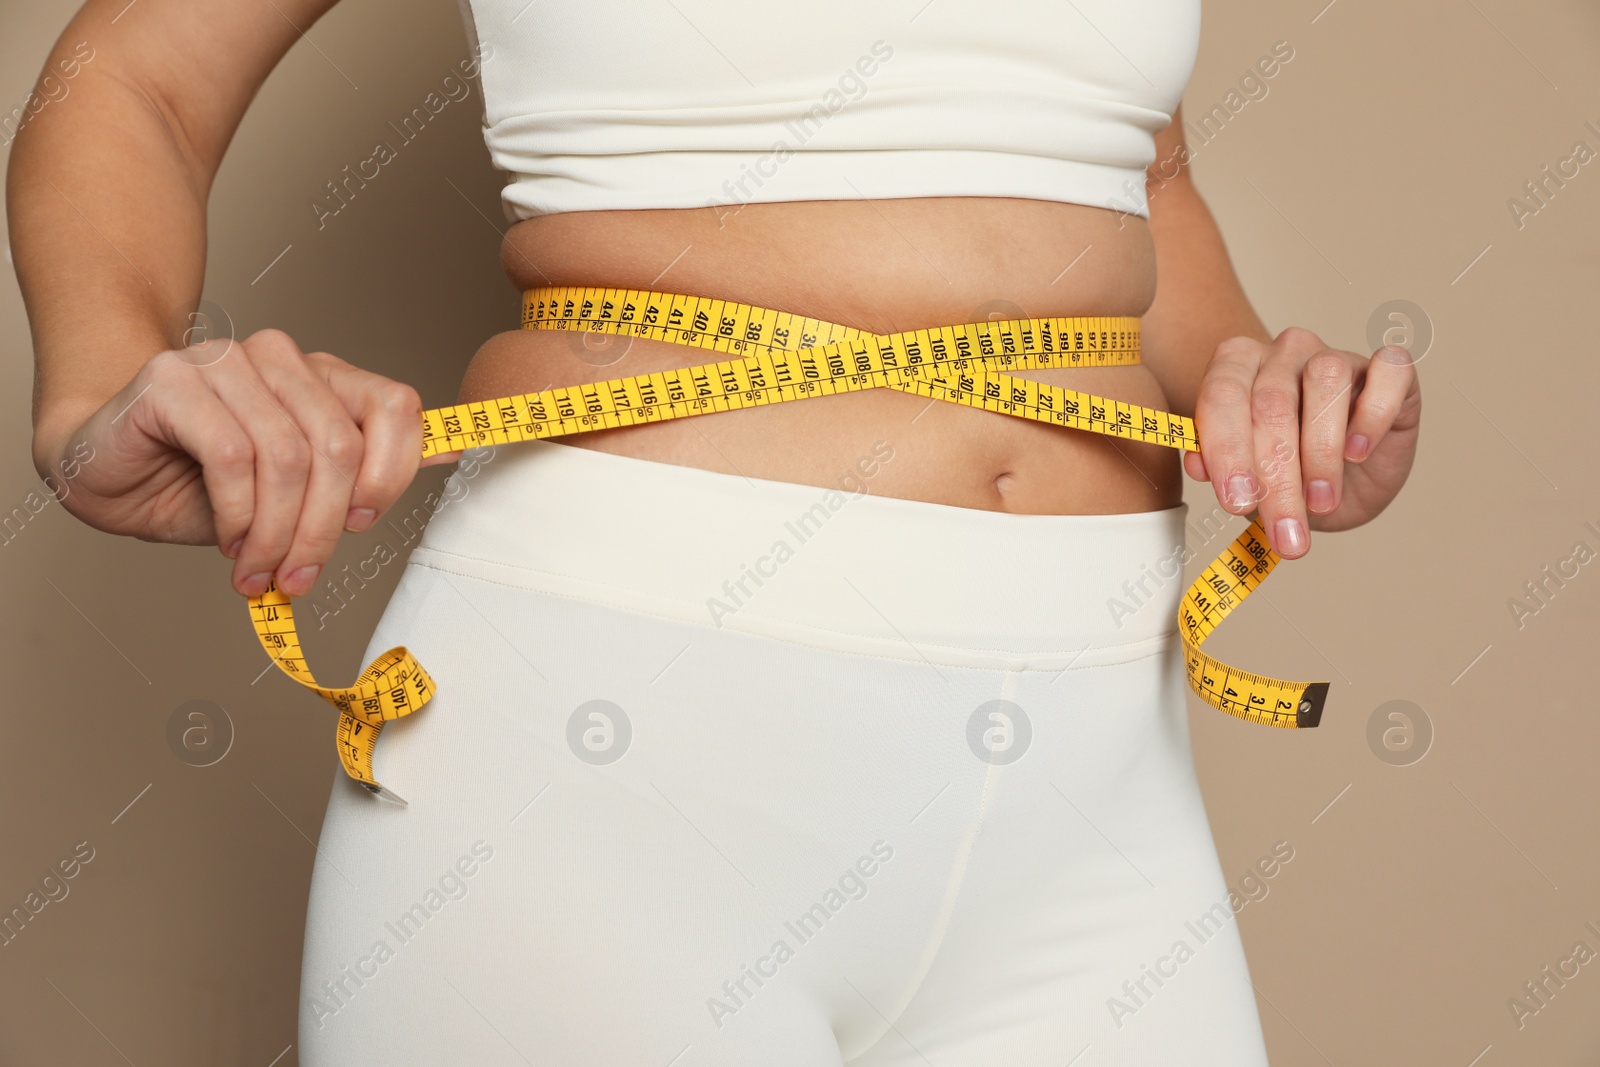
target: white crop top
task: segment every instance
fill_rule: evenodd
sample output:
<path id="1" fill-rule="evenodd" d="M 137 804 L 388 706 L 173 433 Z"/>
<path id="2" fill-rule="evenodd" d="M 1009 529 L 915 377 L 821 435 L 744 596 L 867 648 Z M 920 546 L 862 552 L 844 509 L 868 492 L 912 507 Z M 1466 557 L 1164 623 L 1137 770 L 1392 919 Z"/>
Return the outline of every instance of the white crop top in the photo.
<path id="1" fill-rule="evenodd" d="M 508 221 L 565 211 L 723 206 L 776 201 L 944 196 L 1004 196 L 1087 204 L 1148 217 L 1143 170 L 1155 159 L 1153 135 L 1168 124 L 1193 69 L 1200 28 L 1200 0 L 807 0 L 459 0 L 470 41 L 480 57 L 484 136 L 493 164 L 508 175 L 502 201 Z"/>

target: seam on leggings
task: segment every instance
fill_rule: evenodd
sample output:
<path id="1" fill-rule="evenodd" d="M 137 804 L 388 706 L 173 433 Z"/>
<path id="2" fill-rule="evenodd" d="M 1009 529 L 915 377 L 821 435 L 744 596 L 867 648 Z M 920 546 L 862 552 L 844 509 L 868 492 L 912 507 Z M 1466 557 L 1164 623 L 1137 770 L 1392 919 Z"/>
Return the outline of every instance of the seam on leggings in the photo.
<path id="1" fill-rule="evenodd" d="M 939 958 L 948 929 L 959 903 L 972 853 L 986 823 L 989 810 L 1004 772 L 1004 766 L 990 761 L 985 774 L 982 799 L 977 818 L 962 839 L 959 854 L 959 872 L 953 888 L 947 887 L 946 898 L 942 904 L 935 939 L 926 947 L 918 965 L 918 971 L 890 1012 L 880 1013 L 885 1022 L 876 1037 L 846 1063 L 846 1067 L 874 1049 L 886 1038 L 891 1030 L 898 1031 L 897 1024 L 916 999 Z M 997 670 L 1002 676 L 1000 697 L 1005 700 L 1014 697 L 1018 678 L 1026 669 L 1001 668 Z"/>
<path id="2" fill-rule="evenodd" d="M 604 600 L 570 593 L 528 587 L 419 560 L 413 555 L 407 564 L 521 591 L 591 604 L 615 611 L 650 616 L 674 623 L 715 632 L 737 634 L 751 639 L 775 641 L 815 651 L 902 663 L 933 662 L 928 658 L 893 656 L 853 649 L 830 648 L 791 638 L 739 629 L 725 629 L 644 608 L 619 606 Z M 1126 658 L 1060 668 L 1016 666 L 999 660 L 1010 653 L 1003 650 L 975 649 L 970 651 L 995 655 L 997 662 L 986 664 L 954 663 L 939 660 L 938 666 L 961 670 L 1060 673 L 1118 666 L 1164 655 L 1170 650 L 1173 635 L 1169 632 L 1158 636 L 1165 639 L 1158 648 Z M 809 627 L 820 632 L 857 640 L 861 639 L 860 635 L 818 627 Z M 494 566 L 508 566 L 493 560 L 478 560 Z M 1103 651 L 1114 651 L 1118 646 L 1096 646 Z"/>

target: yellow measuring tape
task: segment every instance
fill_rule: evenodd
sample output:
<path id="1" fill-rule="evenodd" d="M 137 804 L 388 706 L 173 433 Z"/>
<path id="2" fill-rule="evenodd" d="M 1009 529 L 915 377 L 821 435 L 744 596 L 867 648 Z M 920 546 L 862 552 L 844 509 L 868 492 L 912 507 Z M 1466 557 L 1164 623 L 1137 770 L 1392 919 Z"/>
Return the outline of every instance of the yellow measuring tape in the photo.
<path id="1" fill-rule="evenodd" d="M 881 335 L 793 314 L 704 297 L 626 289 L 545 286 L 524 293 L 522 328 L 607 333 L 678 343 L 730 355 L 720 362 L 424 411 L 423 458 L 472 448 L 541 439 L 874 388 L 887 388 L 1053 425 L 1190 451 L 1198 450 L 1194 424 L 1182 416 L 1011 376 L 1006 370 L 1139 364 L 1139 319 L 1128 317 L 1047 317 L 953 325 Z M 1206 568 L 1184 595 L 1177 614 L 1189 683 L 1202 700 L 1233 716 L 1276 727 L 1315 727 L 1319 722 L 1329 683 L 1287 681 L 1238 670 L 1206 654 L 1200 647 L 1217 625 L 1255 589 L 1279 561 L 1255 516 L 1246 530 Z M 282 670 L 338 708 L 337 748 L 346 773 L 372 791 L 403 803 L 373 777 L 373 749 L 383 724 L 418 709 L 432 697 L 434 681 L 403 646 L 379 656 L 350 688 L 329 688 L 317 683 L 304 659 L 288 598 L 273 584 L 249 603 L 259 641 Z"/>

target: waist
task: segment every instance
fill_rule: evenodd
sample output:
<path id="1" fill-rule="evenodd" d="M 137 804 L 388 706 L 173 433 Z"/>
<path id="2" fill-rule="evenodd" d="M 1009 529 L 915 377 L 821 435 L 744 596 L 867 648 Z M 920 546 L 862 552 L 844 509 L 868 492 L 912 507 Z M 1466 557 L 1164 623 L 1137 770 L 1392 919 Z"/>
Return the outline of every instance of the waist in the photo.
<path id="1" fill-rule="evenodd" d="M 1147 222 L 1139 216 L 1081 204 L 1013 197 L 936 196 L 883 199 L 816 200 L 695 208 L 565 212 L 522 220 L 505 233 L 501 263 L 519 291 L 546 285 L 601 285 L 686 292 L 714 288 L 729 299 L 758 306 L 803 305 L 808 314 L 875 332 L 889 332 L 1002 311 L 985 304 L 1014 302 L 1034 315 L 1142 315 L 1155 295 L 1155 256 Z"/>
<path id="2" fill-rule="evenodd" d="M 451 475 L 445 505 L 428 525 L 410 560 L 416 565 L 706 626 L 864 654 L 946 665 L 1061 670 L 1124 662 L 1162 653 L 1175 643 L 1187 504 L 1156 511 L 1100 515 L 1026 515 L 872 495 L 872 482 L 901 458 L 888 442 L 878 441 L 831 487 L 758 479 L 540 441 L 475 452 Z"/>
<path id="3" fill-rule="evenodd" d="M 661 290 L 708 296 L 805 315 L 877 333 L 991 319 L 1057 315 L 1139 316 L 1152 302 L 1155 276 L 1153 246 L 1144 220 L 1082 205 L 1014 198 L 939 197 L 748 204 L 734 212 L 706 209 L 581 212 L 543 216 L 520 223 L 507 234 L 501 257 L 514 286 L 588 285 Z M 875 438 L 891 439 L 907 458 L 873 492 L 949 505 L 1031 513 L 1113 513 L 1168 508 L 1182 498 L 1176 457 L 1164 450 L 1127 445 L 996 416 L 878 391 L 580 435 L 571 444 L 653 460 L 821 486 Z M 490 339 L 473 358 L 458 399 L 477 400 L 694 365 L 705 355 L 687 347 L 651 339 L 509 330 Z M 1167 408 L 1164 391 L 1148 367 L 1029 370 L 1021 375 L 1151 408 Z"/>

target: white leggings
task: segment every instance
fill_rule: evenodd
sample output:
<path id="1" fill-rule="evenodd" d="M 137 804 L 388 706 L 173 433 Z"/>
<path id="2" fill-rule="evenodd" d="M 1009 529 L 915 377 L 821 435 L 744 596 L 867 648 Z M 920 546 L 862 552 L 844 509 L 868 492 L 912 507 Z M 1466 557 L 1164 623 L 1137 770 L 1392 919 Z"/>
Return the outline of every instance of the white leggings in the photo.
<path id="1" fill-rule="evenodd" d="M 893 450 L 866 455 L 834 490 L 644 461 L 550 441 L 497 448 L 470 476 L 457 468 L 368 648 L 411 647 L 439 685 L 432 704 L 383 730 L 375 770 L 410 806 L 388 804 L 336 773 L 312 880 L 302 974 L 300 1057 L 305 1067 L 463 1064 L 580 1067 L 1010 1067 L 1205 1064 L 1252 1067 L 1267 1063 L 1254 995 L 1192 764 L 1175 612 L 1183 581 L 1158 565 L 1183 544 L 1185 508 L 1099 516 L 1021 516 L 861 493 Z"/>

